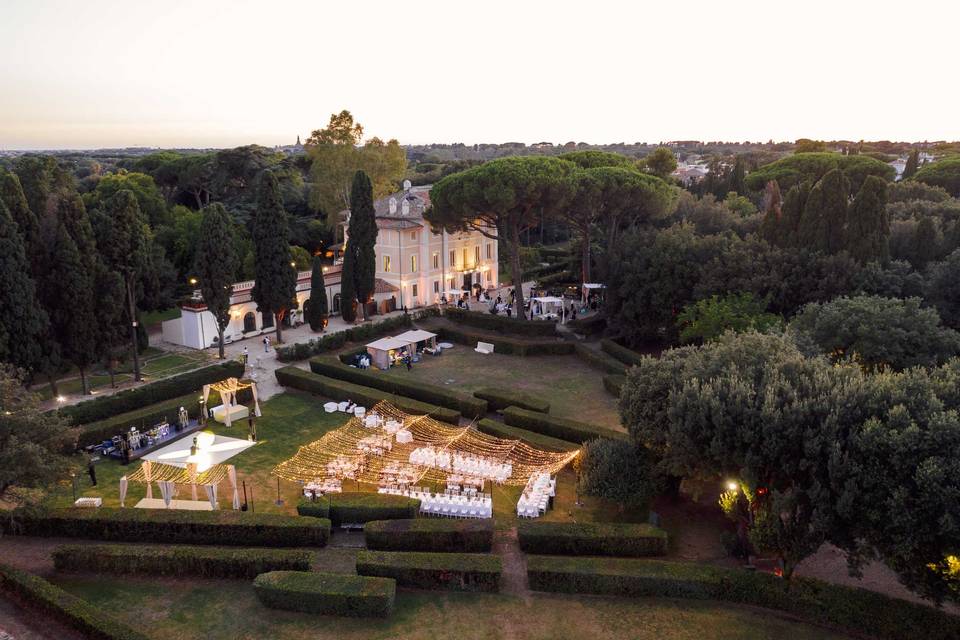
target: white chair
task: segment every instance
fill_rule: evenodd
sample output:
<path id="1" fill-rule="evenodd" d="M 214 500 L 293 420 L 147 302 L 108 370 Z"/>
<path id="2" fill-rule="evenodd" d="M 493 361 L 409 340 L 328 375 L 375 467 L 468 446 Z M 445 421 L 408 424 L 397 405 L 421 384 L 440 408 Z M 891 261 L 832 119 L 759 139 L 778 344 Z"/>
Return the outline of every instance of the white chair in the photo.
<path id="1" fill-rule="evenodd" d="M 365 407 L 361 407 L 359 406 L 354 408 L 354 415 L 359 418 L 363 418 L 365 415 L 366 411 Z"/>
<path id="2" fill-rule="evenodd" d="M 478 341 L 475 351 L 482 354 L 487 355 L 494 353 L 494 344 L 485 342 Z"/>
<path id="3" fill-rule="evenodd" d="M 328 413 L 333 413 L 338 411 L 339 407 L 338 403 L 334 402 L 328 402 L 324 404 L 324 410 Z"/>

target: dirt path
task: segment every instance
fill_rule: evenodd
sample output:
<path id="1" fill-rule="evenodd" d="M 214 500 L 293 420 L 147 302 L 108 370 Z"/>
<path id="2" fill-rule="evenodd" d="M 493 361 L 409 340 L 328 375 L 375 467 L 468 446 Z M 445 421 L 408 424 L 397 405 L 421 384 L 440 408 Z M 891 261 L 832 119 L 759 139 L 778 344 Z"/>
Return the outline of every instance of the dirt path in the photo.
<path id="1" fill-rule="evenodd" d="M 528 582 L 525 557 L 519 547 L 516 527 L 508 530 L 497 531 L 494 539 L 493 552 L 501 557 L 503 568 L 500 592 L 521 596 L 529 605 L 531 593 Z"/>

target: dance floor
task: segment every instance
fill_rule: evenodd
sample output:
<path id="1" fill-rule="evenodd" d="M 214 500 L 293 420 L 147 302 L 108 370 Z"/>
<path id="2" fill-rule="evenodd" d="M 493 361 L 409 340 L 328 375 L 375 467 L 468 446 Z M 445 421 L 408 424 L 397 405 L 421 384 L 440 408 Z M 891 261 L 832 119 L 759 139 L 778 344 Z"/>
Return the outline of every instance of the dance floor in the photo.
<path id="1" fill-rule="evenodd" d="M 212 507 L 209 501 L 205 499 L 197 500 L 179 500 L 175 499 L 171 500 L 169 507 L 165 505 L 163 499 L 149 498 L 144 498 L 135 505 L 135 508 L 148 509 L 168 509 L 191 510 L 198 510 L 213 511 Z"/>
<path id="2" fill-rule="evenodd" d="M 211 443 L 208 436 L 203 436 L 201 432 L 197 435 L 200 445 L 196 459 L 190 462 L 197 461 L 201 471 L 214 465 L 223 463 L 230 458 L 257 444 L 247 440 L 218 435 L 214 436 Z M 185 468 L 190 457 L 194 436 L 183 438 L 143 456 L 143 459 L 158 463 Z"/>

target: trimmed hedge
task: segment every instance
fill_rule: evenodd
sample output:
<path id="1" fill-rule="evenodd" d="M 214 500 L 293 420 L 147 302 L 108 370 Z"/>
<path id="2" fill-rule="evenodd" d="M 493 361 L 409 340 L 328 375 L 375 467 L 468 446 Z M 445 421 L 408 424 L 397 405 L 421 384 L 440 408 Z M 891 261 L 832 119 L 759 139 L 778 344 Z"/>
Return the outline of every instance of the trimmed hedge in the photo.
<path id="1" fill-rule="evenodd" d="M 511 426 L 489 419 L 483 419 L 477 422 L 477 429 L 482 432 L 499 438 L 519 440 L 535 448 L 559 452 L 579 449 L 581 445 L 531 431 Z"/>
<path id="2" fill-rule="evenodd" d="M 577 278 L 570 270 L 566 270 L 538 277 L 537 276 L 536 281 L 538 287 L 544 288 L 563 283 L 573 284 L 577 282 Z"/>
<path id="3" fill-rule="evenodd" d="M 580 443 L 600 437 L 614 439 L 628 439 L 627 433 L 616 431 L 572 420 L 550 416 L 546 414 L 524 410 L 517 407 L 510 407 L 503 411 L 504 422 L 508 425 L 525 429 L 563 440 Z"/>
<path id="4" fill-rule="evenodd" d="M 365 617 L 385 617 L 390 615 L 394 605 L 396 584 L 394 580 L 345 574 L 299 572 L 295 571 L 274 571 L 257 576 L 253 583 L 254 592 L 263 605 L 270 608 L 330 615 Z"/>
<path id="5" fill-rule="evenodd" d="M 309 571 L 313 555 L 308 551 L 272 549 L 231 549 L 189 546 L 109 545 L 62 545 L 53 552 L 54 567 L 59 571 L 76 571 L 111 574 L 142 574 L 173 577 L 196 576 L 207 578 L 244 578 L 251 579 L 264 572 L 276 570 L 292 570 Z"/>
<path id="6" fill-rule="evenodd" d="M 59 413 L 69 420 L 72 425 L 87 424 L 105 419 L 190 393 L 199 394 L 203 385 L 217 382 L 230 377 L 242 378 L 245 366 L 240 362 L 231 360 L 166 378 L 145 385 L 62 408 Z"/>
<path id="7" fill-rule="evenodd" d="M 334 525 L 349 524 L 360 524 L 376 520 L 388 520 L 416 518 L 420 508 L 420 501 L 402 496 L 364 492 L 331 493 L 325 498 L 329 501 L 330 519 Z"/>
<path id="8" fill-rule="evenodd" d="M 297 511 L 298 515 L 326 519 L 330 519 L 330 509 L 329 500 L 324 496 L 318 496 L 315 501 L 305 498 L 300 501 L 297 506 Z"/>
<path id="9" fill-rule="evenodd" d="M 642 359 L 642 355 L 609 339 L 601 339 L 600 344 L 602 350 L 617 360 L 628 366 L 632 366 L 639 365 Z"/>
<path id="10" fill-rule="evenodd" d="M 499 556 L 479 554 L 371 551 L 361 551 L 357 557 L 356 565 L 358 574 L 396 579 L 397 584 L 426 589 L 440 589 L 457 591 L 498 592 L 503 563 Z"/>
<path id="11" fill-rule="evenodd" d="M 402 314 L 377 322 L 365 323 L 309 340 L 308 342 L 275 347 L 278 361 L 283 362 L 290 362 L 302 360 L 324 353 L 338 350 L 349 342 L 369 341 L 371 338 L 403 328 L 408 328 L 412 326 L 413 316 L 409 314 Z"/>
<path id="12" fill-rule="evenodd" d="M 299 369 L 293 366 L 276 369 L 275 374 L 279 383 L 284 386 L 324 396 L 337 401 L 351 400 L 371 408 L 381 401 L 387 401 L 408 413 L 429 415 L 435 419 L 455 425 L 459 424 L 460 413 L 455 410 L 437 406 L 367 387 L 327 377 Z"/>
<path id="13" fill-rule="evenodd" d="M 403 396 L 427 403 L 456 410 L 465 417 L 470 418 L 486 415 L 487 403 L 464 392 L 425 383 L 412 379 L 405 379 L 385 374 L 376 370 L 366 370 L 347 366 L 333 358 L 319 357 L 310 359 L 310 368 L 313 373 Z"/>
<path id="14" fill-rule="evenodd" d="M 526 321 L 521 319 L 492 314 L 488 312 L 476 312 L 454 307 L 444 309 L 444 316 L 450 321 L 472 327 L 495 332 L 525 336 L 550 337 L 556 336 L 556 321 Z"/>
<path id="15" fill-rule="evenodd" d="M 421 519 L 409 519 L 373 521 L 367 523 L 364 530 L 367 549 L 390 551 L 420 551 L 473 553 L 490 551 L 492 547 L 494 528 L 492 519 L 481 520 L 477 519 L 458 520 L 448 519 L 423 518 Z"/>
<path id="16" fill-rule="evenodd" d="M 199 411 L 199 394 L 195 392 L 187 395 L 181 396 L 145 407 L 138 410 L 122 413 L 112 417 L 85 425 L 81 427 L 76 447 L 81 448 L 107 440 L 135 425 L 142 427 L 149 427 L 166 418 L 171 424 L 175 422 L 177 418 L 179 407 L 184 406 L 190 415 L 197 415 Z"/>
<path id="17" fill-rule="evenodd" d="M 569 257 L 567 259 L 558 261 L 545 265 L 541 265 L 535 266 L 523 271 L 522 277 L 524 281 L 533 280 L 539 281 L 542 277 L 555 274 L 568 270 L 572 261 Z"/>
<path id="18" fill-rule="evenodd" d="M 548 413 L 551 405 L 545 400 L 523 392 L 489 387 L 485 387 L 473 392 L 475 396 L 486 401 L 489 407 L 494 410 L 501 410 L 511 406 L 515 406 L 532 411 Z"/>
<path id="19" fill-rule="evenodd" d="M 299 546 L 325 546 L 330 537 L 330 520 L 270 514 L 258 514 L 228 510 L 204 511 L 102 508 L 97 509 L 81 508 L 56 509 L 37 516 L 25 516 L 17 533 L 35 536 L 85 538 L 114 541 L 284 547 Z"/>
<path id="20" fill-rule="evenodd" d="M 667 551 L 668 537 L 666 532 L 649 524 L 524 522 L 518 523 L 518 538 L 521 549 L 526 553 L 555 555 L 654 556 L 664 555 Z"/>
<path id="21" fill-rule="evenodd" d="M 816 623 L 842 628 L 858 634 L 898 640 L 946 640 L 960 637 L 960 618 L 930 607 L 892 598 L 866 590 L 835 585 L 808 578 L 794 577 L 789 582 L 767 573 L 728 569 L 699 564 L 630 559 L 527 556 L 527 563 L 530 588 L 537 591 L 628 596 L 684 598 L 719 600 L 783 611 Z"/>
<path id="22" fill-rule="evenodd" d="M 566 326 L 575 333 L 588 336 L 597 335 L 602 334 L 605 330 L 607 325 L 606 318 L 601 314 L 596 314 L 586 318 L 569 321 Z"/>
<path id="23" fill-rule="evenodd" d="M 626 379 L 624 375 L 619 375 L 609 374 L 602 377 L 602 382 L 605 390 L 616 398 L 620 398 L 621 391 Z"/>
<path id="24" fill-rule="evenodd" d="M 622 363 L 606 354 L 592 349 L 580 343 L 574 344 L 576 356 L 589 365 L 599 369 L 608 374 L 621 375 L 625 375 L 627 367 Z"/>
<path id="25" fill-rule="evenodd" d="M 94 606 L 37 576 L 0 564 L 0 591 L 9 594 L 24 604 L 50 615 L 88 638 L 95 640 L 148 640 L 147 636 L 114 619 L 100 607 Z"/>
<path id="26" fill-rule="evenodd" d="M 467 345 L 474 346 L 479 342 L 486 342 L 494 344 L 495 353 L 511 355 L 526 356 L 551 355 L 568 355 L 574 353 L 574 344 L 561 340 L 529 340 L 516 337 L 496 336 L 474 333 L 464 329 L 442 326 L 434 329 L 440 338 L 446 341 Z"/>

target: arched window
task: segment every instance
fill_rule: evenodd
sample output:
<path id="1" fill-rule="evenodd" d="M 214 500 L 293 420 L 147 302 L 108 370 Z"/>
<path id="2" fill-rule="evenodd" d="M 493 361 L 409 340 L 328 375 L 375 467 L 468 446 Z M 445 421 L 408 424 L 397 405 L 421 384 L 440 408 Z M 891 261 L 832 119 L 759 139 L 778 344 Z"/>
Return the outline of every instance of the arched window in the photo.
<path id="1" fill-rule="evenodd" d="M 243 332 L 245 333 L 252 332 L 256 331 L 256 320 L 254 312 L 248 312 L 244 315 L 243 322 Z"/>
<path id="2" fill-rule="evenodd" d="M 336 314 L 340 312 L 341 299 L 341 295 L 342 294 L 338 293 L 333 296 L 332 313 Z"/>
<path id="3" fill-rule="evenodd" d="M 265 329 L 274 327 L 274 316 L 272 312 L 261 313 L 262 317 L 262 329 Z"/>

